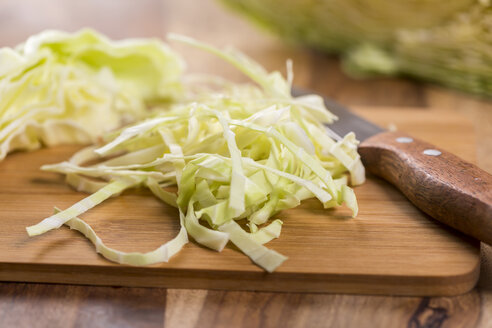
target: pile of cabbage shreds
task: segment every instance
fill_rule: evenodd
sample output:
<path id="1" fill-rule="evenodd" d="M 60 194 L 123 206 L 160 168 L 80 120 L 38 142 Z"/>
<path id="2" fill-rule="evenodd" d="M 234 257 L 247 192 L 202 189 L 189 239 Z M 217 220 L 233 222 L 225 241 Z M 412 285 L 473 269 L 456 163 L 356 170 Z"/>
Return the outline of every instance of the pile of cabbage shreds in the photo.
<path id="1" fill-rule="evenodd" d="M 253 80 L 256 84 L 236 84 L 214 76 L 188 79 L 184 84 L 185 94 L 182 99 L 136 124 L 105 135 L 103 145 L 91 146 L 76 153 L 70 160 L 58 164 L 42 166 L 44 170 L 66 174 L 67 182 L 76 189 L 93 194 L 63 211 L 57 209 L 54 215 L 26 229 L 31 237 L 60 227 L 64 224 L 79 231 L 94 243 L 97 252 L 111 261 L 132 265 L 147 265 L 167 261 L 188 242 L 188 234 L 199 244 L 220 252 L 229 241 L 235 245 L 255 263 L 271 273 L 287 258 L 263 245 L 280 236 L 282 220 L 270 218 L 281 211 L 298 206 L 303 200 L 315 197 L 328 209 L 345 203 L 356 216 L 358 209 L 354 191 L 347 186 L 348 178 L 353 185 L 364 182 L 364 170 L 357 152 L 357 141 L 353 132 L 341 138 L 325 126 L 337 118 L 325 108 L 322 97 L 314 95 L 291 97 L 291 69 L 287 81 L 278 72 L 268 73 L 259 65 L 237 51 L 230 49 L 223 51 L 182 36 L 171 35 L 170 38 L 210 52 L 232 64 Z M 89 225 L 77 217 L 108 198 L 134 187 L 148 187 L 156 197 L 178 210 L 181 227 L 178 236 L 149 253 L 125 253 L 106 246 Z M 238 222 L 246 222 L 246 231 Z M 177 187 L 177 193 L 169 187 Z"/>

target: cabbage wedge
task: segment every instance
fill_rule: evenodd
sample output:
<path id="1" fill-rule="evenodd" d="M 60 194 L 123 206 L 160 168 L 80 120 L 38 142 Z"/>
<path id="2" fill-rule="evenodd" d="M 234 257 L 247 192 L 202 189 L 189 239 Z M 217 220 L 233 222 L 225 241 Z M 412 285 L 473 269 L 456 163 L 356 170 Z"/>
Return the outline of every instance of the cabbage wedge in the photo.
<path id="1" fill-rule="evenodd" d="M 16 150 L 33 150 L 44 146 L 52 146 L 60 144 L 86 144 L 95 142 L 102 134 L 143 118 L 149 115 L 147 107 L 156 102 L 174 101 L 181 96 L 182 86 L 180 81 L 184 65 L 183 61 L 169 48 L 157 40 L 139 39 L 112 41 L 92 30 L 86 29 L 72 34 L 59 31 L 46 31 L 31 37 L 25 42 L 14 49 L 8 48 L 0 48 L 0 161 L 9 153 Z"/>

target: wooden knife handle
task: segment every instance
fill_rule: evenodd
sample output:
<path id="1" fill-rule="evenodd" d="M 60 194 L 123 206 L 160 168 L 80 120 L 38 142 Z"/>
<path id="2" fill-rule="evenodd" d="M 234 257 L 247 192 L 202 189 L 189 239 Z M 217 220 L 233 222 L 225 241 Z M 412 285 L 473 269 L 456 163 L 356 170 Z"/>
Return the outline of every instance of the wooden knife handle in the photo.
<path id="1" fill-rule="evenodd" d="M 417 207 L 439 221 L 475 238 L 492 245 L 492 176 L 476 166 L 432 145 L 399 132 L 384 132 L 371 137 L 360 144 L 359 150 L 362 160 L 368 171 L 387 180 L 398 188 Z"/>

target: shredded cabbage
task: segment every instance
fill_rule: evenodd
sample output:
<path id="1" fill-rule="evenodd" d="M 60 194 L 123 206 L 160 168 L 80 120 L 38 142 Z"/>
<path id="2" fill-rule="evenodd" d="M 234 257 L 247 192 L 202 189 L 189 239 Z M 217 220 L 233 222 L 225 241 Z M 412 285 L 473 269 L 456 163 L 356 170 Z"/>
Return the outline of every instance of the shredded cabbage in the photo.
<path id="1" fill-rule="evenodd" d="M 183 225 L 183 218 L 180 216 L 181 228 L 177 236 L 154 250 L 146 253 L 134 252 L 129 253 L 116 250 L 105 245 L 101 239 L 97 235 L 90 225 L 81 219 L 76 217 L 75 217 L 63 223 L 71 229 L 79 231 L 81 233 L 94 244 L 96 251 L 109 260 L 121 264 L 136 265 L 140 266 L 166 262 L 175 254 L 180 251 L 183 246 L 188 242 L 188 237 L 187 232 Z M 56 214 L 62 211 L 55 207 L 55 214 Z"/>
<path id="2" fill-rule="evenodd" d="M 333 140 L 325 126 L 337 118 L 325 108 L 322 98 L 312 95 L 294 98 L 290 95 L 291 81 L 283 78 L 279 72 L 268 73 L 261 66 L 237 51 L 223 51 L 187 38 L 174 35 L 170 38 L 211 52 L 236 66 L 258 84 L 236 84 L 214 77 L 191 79 L 185 84 L 186 96 L 146 120 L 105 136 L 103 145 L 83 149 L 66 162 L 43 166 L 44 170 L 66 174 L 68 182 L 78 190 L 94 192 L 91 196 L 27 229 L 29 236 L 40 234 L 65 224 L 80 231 L 96 245 L 97 251 L 110 260 L 131 265 L 140 265 L 166 261 L 186 243 L 185 231 L 198 243 L 220 252 L 230 240 L 234 244 L 255 263 L 270 273 L 288 258 L 263 245 L 280 236 L 283 221 L 275 216 L 283 210 L 298 206 L 305 199 L 316 197 L 326 208 L 346 204 L 356 217 L 358 209 L 354 192 L 347 184 L 349 174 L 352 185 L 364 182 L 364 170 L 357 152 L 357 140 L 352 132 L 339 140 Z M 181 229 L 177 238 L 155 251 L 145 254 L 125 254 L 106 247 L 91 228 L 76 217 L 109 197 L 138 185 L 148 187 L 155 196 L 164 202 L 176 207 L 180 217 Z M 174 192 L 169 186 L 178 186 Z"/>
<path id="3" fill-rule="evenodd" d="M 101 134 L 147 116 L 147 106 L 156 101 L 162 102 L 179 98 L 182 91 L 180 80 L 184 62 L 165 45 L 155 40 L 138 39 L 118 41 L 112 41 L 94 31 L 86 29 L 73 34 L 57 31 L 47 31 L 31 37 L 25 42 L 14 49 L 8 48 L 0 48 L 0 160 L 4 159 L 7 154 L 15 150 L 34 150 L 44 145 L 51 146 L 64 143 L 94 143 Z"/>

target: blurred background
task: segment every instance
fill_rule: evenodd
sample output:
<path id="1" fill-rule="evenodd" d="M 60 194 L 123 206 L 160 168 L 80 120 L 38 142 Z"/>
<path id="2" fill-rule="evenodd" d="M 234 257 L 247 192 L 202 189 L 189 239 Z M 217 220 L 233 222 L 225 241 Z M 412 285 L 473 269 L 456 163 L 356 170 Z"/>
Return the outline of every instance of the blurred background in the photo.
<path id="1" fill-rule="evenodd" d="M 173 2 L 146 0 L 136 2 L 127 0 L 89 1 L 80 2 L 55 0 L 45 1 L 25 1 L 3 0 L 1 6 L 2 44 L 7 45 L 16 44 L 31 34 L 47 28 L 74 30 L 86 26 L 91 26 L 114 38 L 145 36 L 164 37 L 166 30 L 179 31 L 207 41 L 233 43 L 237 46 L 258 53 L 267 50 L 286 52 L 247 24 L 220 7 L 218 2 L 253 23 L 259 28 L 277 35 L 290 44 L 303 45 L 307 48 L 340 55 L 344 70 L 354 77 L 368 77 L 382 75 L 400 75 L 433 82 L 466 92 L 488 97 L 492 97 L 492 7 L 488 0 L 452 0 L 448 1 L 430 0 L 421 1 L 405 0 L 396 3 L 377 0 L 352 0 L 348 1 L 332 0 L 317 1 L 295 0 L 221 0 L 214 3 L 209 0 L 200 2 L 186 1 Z"/>

